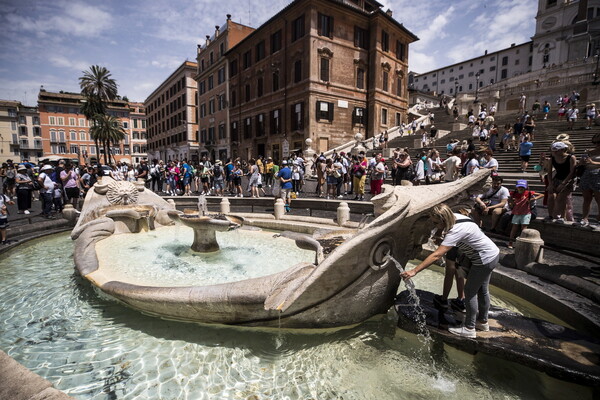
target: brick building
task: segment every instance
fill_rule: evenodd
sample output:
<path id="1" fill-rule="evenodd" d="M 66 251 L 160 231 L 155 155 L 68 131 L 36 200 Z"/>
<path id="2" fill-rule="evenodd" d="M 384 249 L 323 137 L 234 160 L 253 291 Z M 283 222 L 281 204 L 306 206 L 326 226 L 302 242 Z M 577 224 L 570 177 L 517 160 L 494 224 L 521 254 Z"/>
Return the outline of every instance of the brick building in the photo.
<path id="1" fill-rule="evenodd" d="M 97 162 L 96 146 L 89 133 L 90 123 L 81 112 L 81 105 L 84 98 L 81 94 L 64 92 L 54 93 L 41 89 L 38 98 L 38 105 L 41 128 L 41 136 L 44 158 L 55 156 L 72 160 L 81 163 Z M 129 160 L 131 136 L 130 122 L 130 107 L 128 101 L 118 99 L 108 103 L 107 113 L 118 118 L 127 133 L 125 140 L 118 144 L 112 146 L 110 150 L 114 160 L 119 161 L 123 159 Z M 103 156 L 104 150 L 100 148 L 100 161 L 104 161 Z"/>
<path id="2" fill-rule="evenodd" d="M 180 160 L 187 159 L 195 161 L 199 160 L 197 112 L 198 97 L 196 81 L 193 79 L 196 74 L 196 63 L 185 61 L 144 101 L 147 119 L 147 136 L 148 158 L 166 161 L 176 159 Z"/>
<path id="3" fill-rule="evenodd" d="M 126 130 L 128 132 L 128 136 L 124 142 L 124 155 L 130 155 L 131 160 L 134 164 L 138 164 L 143 159 L 147 159 L 147 139 L 145 107 L 143 103 L 139 102 L 129 102 L 129 113 L 130 121 Z"/>
<path id="4" fill-rule="evenodd" d="M 291 151 L 303 148 L 305 139 L 312 138 L 316 151 L 324 151 L 349 141 L 359 132 L 368 138 L 406 119 L 407 103 L 408 44 L 418 39 L 392 17 L 391 12 L 383 12 L 378 2 L 370 0 L 296 0 L 225 52 L 224 86 L 228 91 L 208 92 L 199 95 L 199 104 L 208 104 L 223 93 L 227 96 L 221 103 L 226 116 L 214 121 L 230 121 L 223 125 L 223 133 L 214 135 L 220 157 L 224 158 L 218 144 L 229 140 L 231 152 L 228 156 L 240 156 L 244 158 L 260 155 L 268 155 L 279 159 Z M 212 115 L 210 106 L 200 121 L 199 131 L 207 130 L 206 140 L 201 136 L 200 151 L 208 151 L 213 143 L 209 134 L 210 121 L 218 110 Z M 199 48 L 197 60 L 200 66 L 209 64 L 215 47 L 209 45 Z M 198 75 L 200 91 L 205 72 L 199 71 Z"/>

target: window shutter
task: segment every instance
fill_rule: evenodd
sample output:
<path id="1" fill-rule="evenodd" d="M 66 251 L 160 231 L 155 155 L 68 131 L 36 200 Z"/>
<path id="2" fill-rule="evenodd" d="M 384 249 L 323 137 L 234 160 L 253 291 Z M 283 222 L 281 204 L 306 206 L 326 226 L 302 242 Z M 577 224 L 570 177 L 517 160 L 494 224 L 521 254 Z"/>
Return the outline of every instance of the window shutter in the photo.
<path id="1" fill-rule="evenodd" d="M 333 17 L 329 17 L 329 22 L 330 22 L 329 26 L 329 30 L 328 34 L 330 38 L 333 38 L 334 24 L 334 19 Z"/>
<path id="2" fill-rule="evenodd" d="M 322 102 L 318 101 L 316 103 L 316 120 L 318 121 L 320 120 L 320 116 L 321 110 L 320 111 L 321 103 Z"/>
<path id="3" fill-rule="evenodd" d="M 334 103 L 328 103 L 328 119 L 330 122 L 333 121 L 334 116 L 333 113 L 334 107 Z"/>
<path id="4" fill-rule="evenodd" d="M 297 120 L 295 110 L 295 105 L 292 104 L 290 107 L 291 125 L 291 130 L 297 130 Z"/>
<path id="5" fill-rule="evenodd" d="M 322 34 L 323 32 L 323 21 L 324 15 L 320 13 L 318 15 L 318 34 Z"/>

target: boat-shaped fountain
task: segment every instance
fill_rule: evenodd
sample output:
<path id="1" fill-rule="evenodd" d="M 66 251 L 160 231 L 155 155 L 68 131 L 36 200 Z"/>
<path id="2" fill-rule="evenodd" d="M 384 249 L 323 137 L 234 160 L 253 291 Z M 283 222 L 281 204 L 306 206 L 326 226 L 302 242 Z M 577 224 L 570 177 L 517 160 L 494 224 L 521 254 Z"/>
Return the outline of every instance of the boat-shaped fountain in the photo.
<path id="1" fill-rule="evenodd" d="M 174 221 L 193 226 L 195 238 L 190 249 L 194 258 L 190 265 L 211 253 L 229 253 L 228 249 L 219 249 L 217 231 L 227 231 L 239 226 L 243 220 L 232 213 L 220 216 L 203 215 L 203 210 L 181 213 L 170 203 L 143 187 L 142 183 L 118 182 L 106 177 L 88 193 L 82 212 L 72 234 L 75 245 L 74 256 L 76 267 L 80 274 L 109 296 L 145 313 L 166 318 L 197 322 L 254 326 L 300 328 L 324 328 L 356 324 L 391 308 L 401 280 L 397 269 L 388 254 L 402 265 L 417 255 L 428 238 L 431 228 L 426 214 L 433 205 L 443 202 L 455 205 L 466 201 L 485 184 L 488 173 L 484 171 L 453 183 L 415 187 L 385 186 L 384 193 L 373 198 L 376 218 L 362 229 L 340 227 L 332 221 L 312 230 L 313 234 L 287 233 L 280 235 L 262 232 L 267 238 L 267 245 L 277 250 L 274 255 L 259 255 L 259 259 L 269 260 L 279 265 L 280 270 L 274 273 L 259 274 L 249 278 L 208 284 L 180 283 L 174 285 L 168 278 L 149 283 L 144 278 L 129 280 L 127 273 L 131 266 L 126 255 L 143 263 L 147 256 L 142 249 L 119 248 L 119 243 L 139 243 L 144 234 L 152 233 L 154 240 L 167 245 L 179 234 L 173 230 Z M 284 257 L 293 253 L 282 245 L 284 239 L 306 252 L 301 256 Z M 291 226 L 298 227 L 298 232 L 307 232 L 305 220 L 287 221 L 286 230 Z M 333 239 L 340 243 L 325 256 L 321 244 Z M 240 229 L 223 235 L 255 235 L 256 231 Z M 260 225 L 260 215 L 244 220 L 244 226 Z M 270 215 L 269 224 L 275 227 L 277 222 Z"/>

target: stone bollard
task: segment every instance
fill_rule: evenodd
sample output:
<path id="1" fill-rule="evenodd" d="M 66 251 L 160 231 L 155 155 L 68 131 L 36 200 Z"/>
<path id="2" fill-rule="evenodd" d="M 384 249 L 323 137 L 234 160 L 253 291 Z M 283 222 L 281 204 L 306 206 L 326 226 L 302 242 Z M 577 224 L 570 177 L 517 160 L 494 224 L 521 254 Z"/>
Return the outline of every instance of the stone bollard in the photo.
<path id="1" fill-rule="evenodd" d="M 543 262 L 543 249 L 540 247 L 543 246 L 544 242 L 541 238 L 539 231 L 532 229 L 525 229 L 516 240 L 515 245 L 515 262 L 518 269 L 522 269 L 528 264 L 532 262 Z"/>
<path id="2" fill-rule="evenodd" d="M 277 198 L 275 202 L 274 207 L 274 213 L 275 219 L 279 220 L 280 219 L 285 215 L 285 204 L 281 198 Z"/>
<path id="3" fill-rule="evenodd" d="M 220 204 L 220 212 L 223 214 L 229 214 L 230 212 L 230 203 L 228 199 L 229 198 L 223 198 Z"/>
<path id="4" fill-rule="evenodd" d="M 337 210 L 337 223 L 340 227 L 347 223 L 350 219 L 350 209 L 347 202 L 340 202 L 338 207 Z"/>
<path id="5" fill-rule="evenodd" d="M 63 209 L 62 215 L 64 219 L 68 220 L 70 225 L 75 226 L 79 215 L 79 212 L 74 208 L 72 204 L 65 204 L 64 208 Z"/>

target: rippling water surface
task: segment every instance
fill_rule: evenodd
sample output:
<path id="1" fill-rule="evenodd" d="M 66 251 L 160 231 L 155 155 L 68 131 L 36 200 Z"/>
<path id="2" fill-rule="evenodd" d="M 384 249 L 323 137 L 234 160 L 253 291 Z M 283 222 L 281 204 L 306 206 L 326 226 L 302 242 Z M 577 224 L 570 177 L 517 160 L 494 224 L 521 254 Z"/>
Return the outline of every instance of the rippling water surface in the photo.
<path id="1" fill-rule="evenodd" d="M 430 342 L 396 328 L 393 312 L 345 330 L 313 332 L 267 331 L 180 323 L 144 316 L 117 303 L 102 299 L 73 272 L 72 245 L 67 233 L 24 245 L 8 254 L 3 254 L 0 263 L 0 348 L 24 365 L 53 383 L 57 388 L 78 399 L 401 399 L 461 399 L 572 398 L 579 388 L 554 381 L 528 369 L 482 355 L 474 357 L 445 346 L 441 343 Z M 415 281 L 417 287 L 439 291 L 442 275 L 426 270 Z"/>

